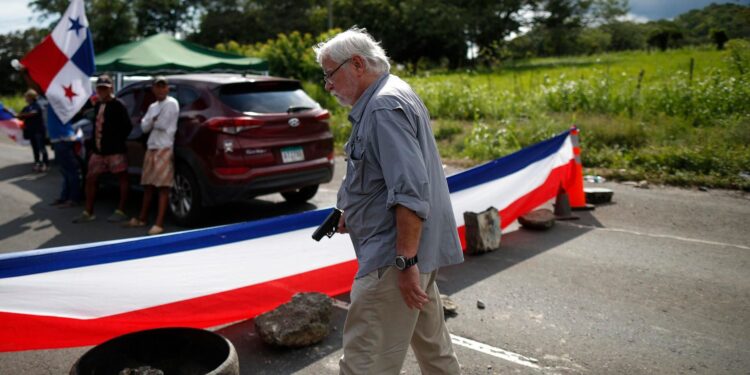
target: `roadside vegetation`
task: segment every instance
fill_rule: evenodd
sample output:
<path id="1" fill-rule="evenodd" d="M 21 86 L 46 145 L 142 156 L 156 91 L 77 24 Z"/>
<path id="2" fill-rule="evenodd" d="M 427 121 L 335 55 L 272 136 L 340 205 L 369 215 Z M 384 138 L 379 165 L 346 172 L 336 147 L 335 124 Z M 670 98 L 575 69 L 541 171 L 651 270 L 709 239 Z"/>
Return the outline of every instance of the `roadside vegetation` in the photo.
<path id="1" fill-rule="evenodd" d="M 300 79 L 306 91 L 332 113 L 331 124 L 339 151 L 351 131 L 346 112 L 323 88 L 321 72 L 310 47 L 351 25 L 364 27 L 380 40 L 394 62 L 392 71 L 407 80 L 424 99 L 433 117 L 434 134 L 446 162 L 468 166 L 503 156 L 576 125 L 580 128 L 585 172 L 613 179 L 643 180 L 682 186 L 702 186 L 750 190 L 750 6 L 735 4 L 713 4 L 681 14 L 673 19 L 637 23 L 626 20 L 630 9 L 629 0 L 528 0 L 508 2 L 459 2 L 443 0 L 375 0 L 357 3 L 351 0 L 298 2 L 282 0 L 234 0 L 215 2 L 192 0 L 160 2 L 113 0 L 91 0 L 87 6 L 97 52 L 159 32 L 182 33 L 190 40 L 222 51 L 267 59 L 271 75 Z M 22 56 L 50 32 L 46 29 L 31 29 L 0 35 L 0 76 L 8 78 L 0 90 L 5 106 L 20 110 L 25 83 L 11 69 L 9 60 Z M 65 9 L 65 1 L 33 0 L 29 4 L 38 16 L 54 19 Z M 116 14 L 99 9 L 122 9 Z M 533 19 L 521 16 L 535 10 Z"/>
<path id="2" fill-rule="evenodd" d="M 430 70 L 413 76 L 396 65 L 393 72 L 405 78 L 423 99 L 431 112 L 435 137 L 446 162 L 467 167 L 506 155 L 574 126 L 581 128 L 582 158 L 586 174 L 594 174 L 617 180 L 643 180 L 680 186 L 700 186 L 750 190 L 750 53 L 750 43 L 744 40 L 731 40 L 722 52 L 710 46 L 657 51 L 633 51 L 564 58 L 538 58 L 507 63 L 494 69 L 467 71 Z M 339 153 L 349 134 L 348 109 L 340 106 L 317 82 L 304 82 L 305 90 L 332 113 L 331 125 Z M 294 34 L 276 43 L 309 46 L 315 41 L 309 36 Z M 0 98 L 8 107 L 20 110 L 24 102 L 20 95 Z M 296 48 L 276 45 L 273 50 L 287 49 L 293 52 Z M 309 56 L 301 58 L 313 64 Z M 291 61 L 278 56 L 277 61 Z"/>
<path id="3" fill-rule="evenodd" d="M 410 83 L 423 99 L 431 112 L 435 137 L 446 162 L 467 167 L 506 155 L 565 130 L 574 125 L 581 129 L 582 158 L 586 173 L 617 180 L 642 180 L 680 186 L 700 186 L 750 190 L 750 42 L 733 39 L 722 52 L 708 46 L 665 51 L 608 53 L 582 57 L 533 59 L 511 63 L 487 71 L 428 71 L 412 76 L 405 71 L 395 71 Z M 305 87 L 322 105 L 333 110 L 332 123 L 338 150 L 342 149 L 350 130 L 346 109 L 340 106 L 316 84 L 308 83 Z"/>
<path id="4" fill-rule="evenodd" d="M 567 58 L 532 59 L 484 72 L 447 73 L 427 73 L 406 78 L 425 101 L 433 116 L 435 135 L 445 159 L 464 164 L 478 163 L 508 154 L 575 125 L 581 129 L 583 163 L 589 173 L 616 179 L 644 179 L 654 182 L 685 186 L 705 186 L 749 190 L 750 186 L 750 83 L 750 43 L 741 39 L 729 43 L 725 52 L 708 48 L 689 48 L 659 52 L 626 52 Z"/>

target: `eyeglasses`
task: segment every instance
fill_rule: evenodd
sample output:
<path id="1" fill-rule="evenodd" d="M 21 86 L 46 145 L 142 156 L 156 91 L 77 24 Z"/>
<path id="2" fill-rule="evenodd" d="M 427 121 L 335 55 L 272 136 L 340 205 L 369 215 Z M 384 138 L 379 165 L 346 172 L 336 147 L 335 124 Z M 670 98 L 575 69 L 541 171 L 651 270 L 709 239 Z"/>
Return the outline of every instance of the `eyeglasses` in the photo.
<path id="1" fill-rule="evenodd" d="M 333 75 L 345 64 L 351 60 L 351 58 L 348 58 L 332 71 L 329 73 L 324 73 L 323 76 L 324 82 L 328 84 L 333 84 L 331 80 L 332 80 Z"/>

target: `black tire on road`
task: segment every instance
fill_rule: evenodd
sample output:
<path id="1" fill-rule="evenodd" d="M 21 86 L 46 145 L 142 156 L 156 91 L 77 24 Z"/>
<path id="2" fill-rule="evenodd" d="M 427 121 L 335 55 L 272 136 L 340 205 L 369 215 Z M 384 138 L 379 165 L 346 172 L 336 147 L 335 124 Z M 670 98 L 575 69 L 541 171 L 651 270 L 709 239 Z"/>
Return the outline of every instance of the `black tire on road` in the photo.
<path id="1" fill-rule="evenodd" d="M 294 203 L 298 204 L 306 202 L 310 199 L 314 197 L 318 190 L 319 185 L 311 185 L 296 190 L 281 192 L 281 194 L 287 202 Z"/>
<path id="2" fill-rule="evenodd" d="M 175 171 L 174 184 L 170 192 L 169 203 L 169 210 L 178 225 L 191 227 L 197 225 L 200 219 L 200 215 L 203 209 L 202 204 L 201 190 L 196 178 L 190 168 L 183 164 L 178 164 Z"/>

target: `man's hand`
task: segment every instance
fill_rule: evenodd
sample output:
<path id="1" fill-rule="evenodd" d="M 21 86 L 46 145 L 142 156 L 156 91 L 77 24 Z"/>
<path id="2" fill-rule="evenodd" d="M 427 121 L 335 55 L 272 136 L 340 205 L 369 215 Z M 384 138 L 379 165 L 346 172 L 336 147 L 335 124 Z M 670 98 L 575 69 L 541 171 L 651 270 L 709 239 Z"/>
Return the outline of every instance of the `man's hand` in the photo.
<path id="1" fill-rule="evenodd" d="M 420 310 L 429 300 L 428 296 L 422 289 L 420 285 L 420 274 L 417 264 L 403 271 L 399 271 L 398 280 L 399 288 L 406 305 L 411 309 L 416 309 Z"/>
<path id="2" fill-rule="evenodd" d="M 348 229 L 346 228 L 345 221 L 345 212 L 342 212 L 340 216 L 337 228 L 337 232 L 343 234 L 348 233 Z"/>

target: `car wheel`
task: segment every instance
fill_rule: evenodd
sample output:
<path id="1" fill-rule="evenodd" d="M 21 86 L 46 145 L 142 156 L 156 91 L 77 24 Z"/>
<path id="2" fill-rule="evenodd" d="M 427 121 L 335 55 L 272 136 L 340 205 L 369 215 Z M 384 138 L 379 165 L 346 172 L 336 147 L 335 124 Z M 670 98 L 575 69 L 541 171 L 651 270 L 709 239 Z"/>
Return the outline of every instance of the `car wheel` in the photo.
<path id="1" fill-rule="evenodd" d="M 185 226 L 192 226 L 197 225 L 202 207 L 201 191 L 196 179 L 190 169 L 184 165 L 178 165 L 175 172 L 174 183 L 170 193 L 169 204 L 170 211 L 178 225 Z"/>
<path id="2" fill-rule="evenodd" d="M 281 192 L 281 194 L 287 202 L 294 203 L 303 203 L 314 197 L 317 192 L 319 185 L 311 185 L 295 190 Z"/>

